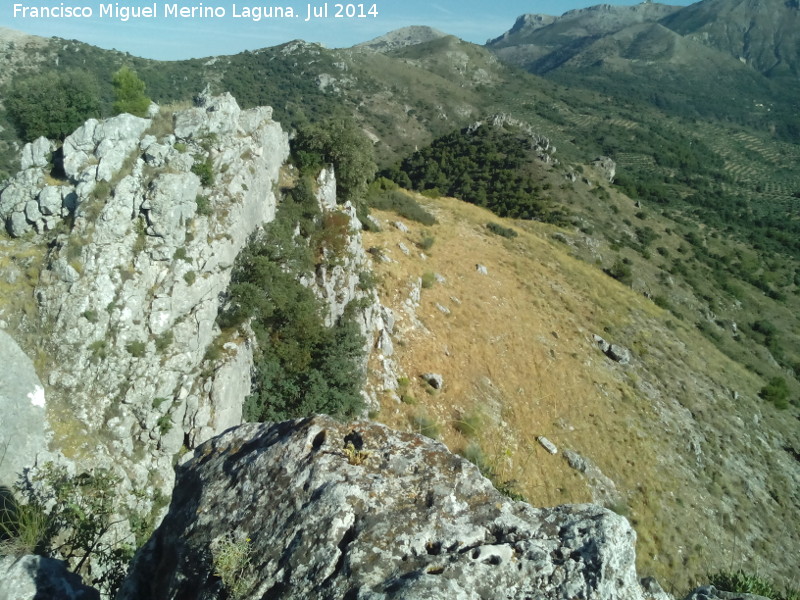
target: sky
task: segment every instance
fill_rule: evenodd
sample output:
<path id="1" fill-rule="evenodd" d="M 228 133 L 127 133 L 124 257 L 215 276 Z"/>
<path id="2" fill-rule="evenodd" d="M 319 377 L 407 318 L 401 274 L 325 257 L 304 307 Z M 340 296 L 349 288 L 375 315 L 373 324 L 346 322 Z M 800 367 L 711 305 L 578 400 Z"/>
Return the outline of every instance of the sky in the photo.
<path id="1" fill-rule="evenodd" d="M 232 54 L 276 45 L 296 39 L 320 43 L 330 48 L 347 47 L 366 41 L 398 28 L 411 25 L 427 25 L 474 43 L 482 44 L 510 29 L 518 16 L 527 13 L 559 15 L 569 10 L 602 3 L 598 0 L 384 0 L 349 3 L 296 0 L 281 0 L 271 5 L 268 0 L 0 0 L 0 25 L 35 35 L 79 40 L 102 48 L 120 50 L 140 57 L 164 60 L 174 60 Z M 173 8 L 195 11 L 195 16 L 185 16 L 169 12 Z M 149 10 L 138 17 L 124 19 L 126 11 Z M 624 5 L 639 4 L 638 0 L 618 0 L 613 4 Z M 42 16 L 42 7 L 57 11 L 56 15 Z M 691 0 L 671 0 L 672 5 L 689 5 Z M 265 16 L 270 9 L 274 16 L 255 19 L 258 10 Z M 327 5 L 327 16 L 313 16 L 322 11 Z M 206 16 L 198 16 L 198 10 L 205 10 Z"/>

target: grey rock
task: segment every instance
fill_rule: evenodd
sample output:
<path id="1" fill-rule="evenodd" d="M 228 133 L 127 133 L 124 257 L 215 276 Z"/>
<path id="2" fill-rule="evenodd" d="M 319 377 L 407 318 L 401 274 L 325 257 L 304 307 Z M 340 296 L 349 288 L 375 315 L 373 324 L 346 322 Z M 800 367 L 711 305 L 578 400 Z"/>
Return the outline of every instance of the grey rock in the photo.
<path id="1" fill-rule="evenodd" d="M 235 134 L 239 129 L 239 118 L 241 110 L 233 97 L 227 92 L 219 96 L 212 96 L 204 91 L 197 99 L 195 107 L 176 114 L 174 131 L 177 138 L 195 138 L 210 134 L 223 135 Z M 254 116 L 248 118 L 253 121 Z"/>
<path id="2" fill-rule="evenodd" d="M 9 230 L 12 236 L 19 237 L 33 230 L 33 226 L 26 218 L 24 213 L 20 212 L 13 212 L 9 218 Z"/>
<path id="3" fill-rule="evenodd" d="M 443 388 L 444 383 L 443 376 L 437 373 L 426 373 L 421 375 L 421 378 L 429 384 L 433 388 L 439 390 Z"/>
<path id="4" fill-rule="evenodd" d="M 162 173 L 153 181 L 150 191 L 141 207 L 145 212 L 150 230 L 152 235 L 163 238 L 169 246 L 176 247 L 183 244 L 185 238 L 187 221 L 195 215 L 197 207 L 196 198 L 200 188 L 200 178 L 193 173 Z"/>
<path id="5" fill-rule="evenodd" d="M 21 169 L 24 170 L 31 168 L 41 168 L 47 166 L 49 162 L 51 153 L 56 149 L 56 143 L 44 137 L 39 137 L 38 139 L 26 144 L 23 148 L 20 159 Z"/>
<path id="6" fill-rule="evenodd" d="M 618 503 L 621 499 L 620 495 L 613 480 L 606 476 L 597 465 L 589 459 L 572 450 L 564 449 L 563 454 L 571 468 L 575 469 L 586 477 L 592 496 L 593 502 L 608 506 Z"/>
<path id="7" fill-rule="evenodd" d="M 42 214 L 39 209 L 39 204 L 34 200 L 30 200 L 25 204 L 24 211 L 26 217 L 30 222 L 34 223 L 42 218 Z"/>
<path id="8" fill-rule="evenodd" d="M 323 168 L 316 180 L 318 186 L 316 194 L 321 210 L 330 210 L 335 208 L 337 204 L 337 200 L 336 196 L 337 192 L 335 174 L 333 168 Z"/>
<path id="9" fill-rule="evenodd" d="M 440 304 L 441 303 L 436 303 L 435 305 L 438 311 L 439 310 L 442 314 L 446 315 L 450 315 L 451 311 L 446 307 Z"/>
<path id="10" fill-rule="evenodd" d="M 20 557 L 7 556 L 0 558 L 0 600 L 100 600 L 100 595 L 97 590 L 83 584 L 79 575 L 69 572 L 64 562 L 39 556 L 29 555 Z"/>
<path id="11" fill-rule="evenodd" d="M 406 256 L 410 256 L 410 251 L 408 247 L 402 242 L 398 242 L 398 247 L 402 253 Z"/>
<path id="12" fill-rule="evenodd" d="M 62 189 L 58 186 L 47 186 L 40 191 L 38 198 L 38 202 L 39 210 L 42 215 L 60 215 L 63 201 L 62 196 Z"/>
<path id="13" fill-rule="evenodd" d="M 386 329 L 382 329 L 379 333 L 378 338 L 376 343 L 376 347 L 380 353 L 385 357 L 391 357 L 394 353 L 394 346 L 391 337 L 389 333 Z"/>
<path id="14" fill-rule="evenodd" d="M 487 269 L 485 265 L 475 265 L 475 270 L 482 275 L 488 275 L 489 273 L 489 269 Z"/>
<path id="15" fill-rule="evenodd" d="M 626 348 L 615 344 L 611 344 L 607 350 L 606 355 L 613 360 L 620 363 L 624 365 L 629 364 L 631 359 L 631 355 L 630 351 Z"/>
<path id="16" fill-rule="evenodd" d="M 769 600 L 768 598 L 758 595 L 752 594 L 728 592 L 719 590 L 712 585 L 696 588 L 684 600 Z"/>
<path id="17" fill-rule="evenodd" d="M 616 174 L 616 164 L 610 157 L 602 156 L 595 159 L 592 164 L 599 171 L 600 171 L 608 182 L 613 182 Z"/>
<path id="18" fill-rule="evenodd" d="M 542 447 L 549 453 L 553 455 L 557 454 L 558 450 L 556 446 L 547 438 L 543 436 L 538 436 L 537 440 Z"/>
<path id="19" fill-rule="evenodd" d="M 674 600 L 670 595 L 666 593 L 656 579 L 651 577 L 642 578 L 640 582 L 647 600 Z"/>
<path id="20" fill-rule="evenodd" d="M 247 546 L 254 558 L 238 577 L 245 585 L 240 599 L 360 598 L 365 599 L 495 599 L 500 589 L 504 598 L 552 600 L 579 597 L 601 600 L 644 598 L 634 567 L 635 533 L 624 518 L 591 504 L 539 509 L 508 499 L 495 490 L 472 463 L 450 453 L 443 445 L 414 434 L 399 433 L 366 420 L 345 425 L 325 416 L 277 424 L 247 424 L 231 430 L 197 448 L 192 457 L 178 468 L 177 481 L 168 515 L 136 558 L 118 596 L 119 600 L 192 598 L 207 600 L 226 594 L 213 561 L 214 552 L 226 541 Z"/>
<path id="21" fill-rule="evenodd" d="M 593 340 L 598 347 L 603 353 L 607 353 L 610 347 L 610 345 L 605 339 L 595 333 L 593 336 Z"/>
<path id="22" fill-rule="evenodd" d="M 409 228 L 403 223 L 399 221 L 396 221 L 391 224 L 402 233 L 407 233 L 409 232 Z"/>
<path id="23" fill-rule="evenodd" d="M 0 330 L 0 412 L 2 417 L 0 423 L 0 485 L 9 486 L 15 483 L 23 468 L 33 463 L 39 454 L 47 451 L 45 390 L 36 373 L 33 363 L 8 333 Z"/>

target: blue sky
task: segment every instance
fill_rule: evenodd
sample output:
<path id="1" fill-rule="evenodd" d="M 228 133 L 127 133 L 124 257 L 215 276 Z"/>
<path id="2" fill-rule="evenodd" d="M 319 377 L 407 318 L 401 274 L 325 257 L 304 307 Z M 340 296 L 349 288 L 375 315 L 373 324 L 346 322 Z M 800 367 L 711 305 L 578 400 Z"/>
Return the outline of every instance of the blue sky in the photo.
<path id="1" fill-rule="evenodd" d="M 63 0 L 3 0 L 0 4 L 0 25 L 32 34 L 80 40 L 103 48 L 122 50 L 141 57 L 169 60 L 231 54 L 275 45 L 295 39 L 318 42 L 330 47 L 347 47 L 407 25 L 428 25 L 472 42 L 483 43 L 509 29 L 520 14 L 529 13 L 559 15 L 569 10 L 601 3 L 597 1 L 577 0 L 381 0 L 363 3 L 365 13 L 375 6 L 377 16 L 334 18 L 336 2 L 328 2 L 328 17 L 307 19 L 309 2 L 304 0 L 231 0 Z M 130 18 L 127 22 L 109 15 L 100 16 L 102 6 L 155 7 L 155 17 Z M 224 11 L 225 17 L 201 18 L 165 16 L 165 7 L 176 4 L 181 7 L 213 8 Z M 42 7 L 83 7 L 84 17 L 32 17 L 31 9 Z M 263 18 L 257 22 L 244 15 L 245 7 L 283 7 L 283 17 Z M 620 0 L 614 4 L 627 5 L 637 4 L 638 0 Z M 687 5 L 691 0 L 675 0 L 670 4 Z M 286 7 L 291 7 L 296 16 L 288 19 Z M 312 0 L 311 6 L 321 7 L 325 2 Z M 234 5 L 239 16 L 234 18 Z"/>

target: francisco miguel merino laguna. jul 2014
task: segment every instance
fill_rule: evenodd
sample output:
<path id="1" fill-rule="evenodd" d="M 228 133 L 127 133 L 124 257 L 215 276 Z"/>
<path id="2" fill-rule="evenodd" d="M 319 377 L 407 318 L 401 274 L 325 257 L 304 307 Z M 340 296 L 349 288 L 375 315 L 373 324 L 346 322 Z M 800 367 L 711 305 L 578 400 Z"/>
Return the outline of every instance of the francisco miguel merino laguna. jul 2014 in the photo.
<path id="1" fill-rule="evenodd" d="M 230 4 L 230 14 L 231 18 L 246 18 L 257 22 L 263 19 L 280 18 L 300 18 L 305 17 L 305 21 L 318 18 L 365 18 L 378 16 L 378 4 L 334 4 L 324 3 L 317 5 L 307 4 L 304 10 L 296 10 L 291 6 L 258 6 Z M 176 3 L 167 3 L 161 4 L 154 2 L 149 5 L 136 6 L 111 3 L 97 5 L 99 18 L 113 18 L 124 22 L 131 19 L 154 18 L 223 18 L 230 15 L 227 8 L 222 6 L 206 6 L 201 3 L 195 6 L 182 6 Z M 90 18 L 95 16 L 95 9 L 90 6 L 69 6 L 62 2 L 58 5 L 40 6 L 30 6 L 18 3 L 13 4 L 13 17 L 18 18 Z"/>

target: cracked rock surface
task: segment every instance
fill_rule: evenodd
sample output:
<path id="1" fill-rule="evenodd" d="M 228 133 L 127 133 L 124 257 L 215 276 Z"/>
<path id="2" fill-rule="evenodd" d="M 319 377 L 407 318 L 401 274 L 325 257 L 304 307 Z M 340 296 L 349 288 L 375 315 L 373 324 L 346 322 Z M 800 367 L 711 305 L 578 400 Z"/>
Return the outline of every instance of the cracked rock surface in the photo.
<path id="1" fill-rule="evenodd" d="M 277 424 L 246 424 L 228 431 L 198 447 L 191 458 L 178 467 L 177 480 L 168 515 L 136 558 L 119 598 L 219 598 L 226 593 L 213 552 L 221 540 L 237 540 L 249 549 L 250 562 L 243 567 L 240 578 L 250 582 L 240 598 L 465 599 L 494 598 L 550 598 L 638 599 L 647 597 L 636 577 L 634 562 L 635 533 L 624 518 L 592 504 L 540 509 L 507 498 L 496 491 L 471 463 L 449 452 L 443 445 L 418 435 L 397 432 L 367 420 L 346 425 L 323 416 Z"/>

